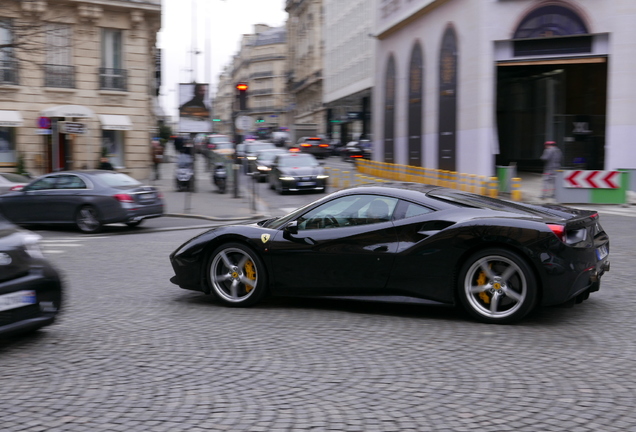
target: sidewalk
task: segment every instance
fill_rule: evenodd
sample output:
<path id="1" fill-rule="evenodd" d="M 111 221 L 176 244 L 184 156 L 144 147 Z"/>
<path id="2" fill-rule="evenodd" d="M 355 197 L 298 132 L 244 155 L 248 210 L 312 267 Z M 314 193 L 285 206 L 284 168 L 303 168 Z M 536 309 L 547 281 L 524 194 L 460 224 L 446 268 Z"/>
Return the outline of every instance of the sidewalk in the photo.
<path id="1" fill-rule="evenodd" d="M 233 172 L 229 173 L 229 181 L 227 190 L 225 194 L 220 194 L 211 181 L 211 173 L 207 169 L 205 158 L 201 155 L 195 156 L 196 188 L 194 192 L 177 192 L 175 184 L 176 157 L 173 146 L 169 144 L 164 159 L 164 163 L 160 164 L 160 180 L 142 179 L 140 180 L 158 187 L 163 193 L 166 206 L 166 216 L 199 218 L 214 221 L 241 221 L 260 220 L 270 216 L 269 208 L 260 199 L 253 200 L 251 192 L 251 182 L 245 175 L 240 175 L 238 199 L 234 197 Z M 519 174 L 521 180 L 521 202 L 536 204 L 556 203 L 554 200 L 541 199 L 542 185 L 542 173 L 535 173 L 524 172 Z M 592 206 L 598 209 L 609 207 L 616 209 L 617 205 L 609 205 L 605 206 L 590 204 L 569 206 L 585 208 Z M 499 194 L 502 199 L 510 199 L 510 194 Z M 636 197 L 631 196 L 628 202 L 634 205 Z"/>

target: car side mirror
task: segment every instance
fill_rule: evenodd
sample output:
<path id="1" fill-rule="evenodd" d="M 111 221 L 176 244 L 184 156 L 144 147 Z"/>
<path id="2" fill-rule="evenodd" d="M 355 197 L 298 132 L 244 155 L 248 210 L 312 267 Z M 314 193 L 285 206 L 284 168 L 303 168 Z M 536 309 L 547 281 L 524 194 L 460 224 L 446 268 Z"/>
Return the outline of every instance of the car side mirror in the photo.
<path id="1" fill-rule="evenodd" d="M 290 234 L 297 234 L 298 232 L 298 221 L 290 221 L 285 227 L 285 231 Z"/>

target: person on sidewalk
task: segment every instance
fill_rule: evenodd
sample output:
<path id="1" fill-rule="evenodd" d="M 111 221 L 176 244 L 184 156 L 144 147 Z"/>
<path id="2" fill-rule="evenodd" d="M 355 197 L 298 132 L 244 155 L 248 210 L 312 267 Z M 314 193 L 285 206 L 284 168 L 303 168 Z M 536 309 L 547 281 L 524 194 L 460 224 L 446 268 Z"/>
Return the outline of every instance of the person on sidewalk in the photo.
<path id="1" fill-rule="evenodd" d="M 158 140 L 152 140 L 151 145 L 152 157 L 154 168 L 155 176 L 155 180 L 160 180 L 160 164 L 163 160 L 163 155 L 164 151 L 163 148 Z"/>
<path id="2" fill-rule="evenodd" d="M 544 161 L 543 182 L 541 199 L 554 198 L 555 194 L 556 172 L 561 167 L 562 157 L 562 153 L 554 141 L 546 141 L 544 145 L 544 151 L 540 158 Z"/>
<path id="3" fill-rule="evenodd" d="M 106 156 L 102 156 L 100 159 L 100 163 L 98 167 L 98 169 L 103 170 L 115 170 L 113 166 L 110 162 L 108 157 Z"/>

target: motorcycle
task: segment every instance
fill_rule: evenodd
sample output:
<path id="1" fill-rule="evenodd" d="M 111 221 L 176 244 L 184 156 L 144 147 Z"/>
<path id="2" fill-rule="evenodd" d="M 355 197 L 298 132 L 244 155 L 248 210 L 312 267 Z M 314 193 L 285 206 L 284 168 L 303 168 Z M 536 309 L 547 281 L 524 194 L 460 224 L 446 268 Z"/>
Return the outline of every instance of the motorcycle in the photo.
<path id="1" fill-rule="evenodd" d="M 218 189 L 220 193 L 225 193 L 227 184 L 227 170 L 225 164 L 221 163 L 216 163 L 213 170 L 212 179 L 213 183 Z"/>
<path id="2" fill-rule="evenodd" d="M 176 178 L 175 177 L 177 191 L 187 190 L 194 191 L 195 187 L 195 183 L 194 166 L 193 160 L 191 155 L 181 153 L 177 161 Z"/>

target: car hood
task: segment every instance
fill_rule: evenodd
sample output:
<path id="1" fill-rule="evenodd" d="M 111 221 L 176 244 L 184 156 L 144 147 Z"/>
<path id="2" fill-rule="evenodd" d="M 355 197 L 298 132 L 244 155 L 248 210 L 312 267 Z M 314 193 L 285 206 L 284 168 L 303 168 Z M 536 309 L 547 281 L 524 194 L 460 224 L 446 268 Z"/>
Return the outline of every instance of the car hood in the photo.
<path id="1" fill-rule="evenodd" d="M 323 174 L 324 168 L 320 166 L 315 167 L 279 167 L 280 172 L 286 175 L 297 176 L 301 176 L 318 175 Z"/>

